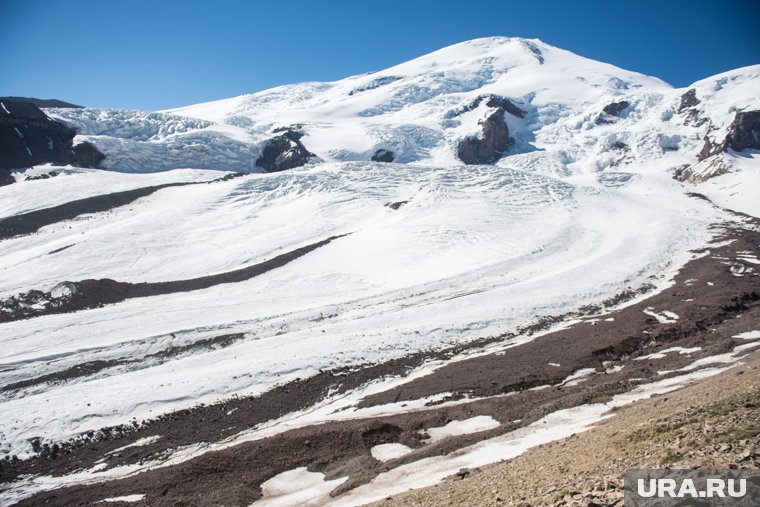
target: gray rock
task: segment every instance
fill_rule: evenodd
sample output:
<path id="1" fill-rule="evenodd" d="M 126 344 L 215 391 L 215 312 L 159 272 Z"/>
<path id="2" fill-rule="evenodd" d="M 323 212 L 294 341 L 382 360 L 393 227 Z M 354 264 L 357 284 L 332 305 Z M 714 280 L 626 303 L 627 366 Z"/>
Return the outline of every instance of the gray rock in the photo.
<path id="1" fill-rule="evenodd" d="M 390 150 L 383 149 L 379 149 L 372 155 L 371 160 L 377 162 L 384 162 L 389 163 L 394 161 L 394 152 Z"/>
<path id="2" fill-rule="evenodd" d="M 508 148 L 512 145 L 513 141 L 509 135 L 509 131 L 504 118 L 505 111 L 501 108 L 498 108 L 481 122 L 482 134 L 480 138 L 466 138 L 459 143 L 457 153 L 460 160 L 469 165 L 474 164 L 489 164 L 497 161 Z"/>
<path id="3" fill-rule="evenodd" d="M 598 125 L 613 123 L 619 118 L 621 113 L 631 105 L 628 101 L 620 101 L 618 102 L 614 102 L 609 104 L 604 107 L 601 114 L 596 118 L 595 123 Z"/>
<path id="4" fill-rule="evenodd" d="M 300 141 L 302 134 L 292 130 L 287 130 L 282 134 L 278 135 L 268 140 L 264 146 L 261 154 L 255 162 L 257 166 L 261 167 L 270 172 L 277 172 L 305 165 L 314 154 L 310 153 Z"/>
<path id="5" fill-rule="evenodd" d="M 15 101 L 0 101 L 4 107 L 0 107 L 0 169 L 22 168 L 47 163 L 63 165 L 69 164 L 80 166 L 98 168 L 105 157 L 91 143 L 84 143 L 77 148 L 73 147 L 73 141 L 76 131 L 52 119 L 31 102 Z M 0 175 L 0 179 L 9 183 L 7 176 Z"/>
<path id="6" fill-rule="evenodd" d="M 698 156 L 698 160 L 702 161 L 709 157 L 728 150 L 729 148 L 735 151 L 743 151 L 749 149 L 760 149 L 760 110 L 751 111 L 737 112 L 733 121 L 729 127 L 727 136 L 722 142 L 718 143 L 706 136 L 704 145 Z"/>

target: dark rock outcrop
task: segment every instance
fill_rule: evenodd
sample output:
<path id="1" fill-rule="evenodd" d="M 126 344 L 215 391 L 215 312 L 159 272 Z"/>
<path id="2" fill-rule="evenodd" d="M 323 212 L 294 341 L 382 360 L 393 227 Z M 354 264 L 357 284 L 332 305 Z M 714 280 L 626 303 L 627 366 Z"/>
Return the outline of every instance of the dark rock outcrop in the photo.
<path id="1" fill-rule="evenodd" d="M 102 167 L 102 164 L 105 159 L 105 155 L 98 150 L 91 142 L 83 142 L 74 146 L 73 147 L 74 158 L 77 162 L 77 165 L 84 167 L 94 168 L 98 168 Z"/>
<path id="2" fill-rule="evenodd" d="M 505 110 L 501 108 L 497 108 L 493 113 L 480 122 L 482 129 L 482 136 L 479 138 L 466 138 L 459 143 L 457 153 L 460 160 L 467 164 L 489 164 L 494 162 L 500 158 L 513 142 L 509 135 L 509 131 L 504 118 Z"/>
<path id="3" fill-rule="evenodd" d="M 42 174 L 26 176 L 23 181 L 34 181 L 48 179 L 56 177 L 62 173 L 59 171 L 55 170 L 47 173 L 42 173 Z"/>
<path id="4" fill-rule="evenodd" d="M 483 95 L 477 97 L 469 103 L 455 110 L 449 112 L 446 116 L 448 118 L 452 118 L 473 110 L 479 106 L 485 100 L 487 106 L 493 108 L 500 108 L 516 117 L 523 119 L 527 113 L 516 105 L 508 98 L 491 94 Z"/>
<path id="5" fill-rule="evenodd" d="M 305 124 L 297 123 L 296 124 L 292 124 L 288 126 L 281 126 L 273 129 L 272 132 L 275 133 L 286 132 L 290 132 L 296 136 L 300 139 L 303 135 L 301 131 Z"/>
<path id="6" fill-rule="evenodd" d="M 371 81 L 365 85 L 357 87 L 349 92 L 348 95 L 352 95 L 366 91 L 372 90 L 391 83 L 402 78 L 399 76 L 381 76 Z"/>
<path id="7" fill-rule="evenodd" d="M 276 172 L 303 166 L 314 155 L 307 150 L 300 140 L 303 134 L 294 130 L 287 129 L 281 134 L 269 139 L 264 146 L 261 154 L 255 162 L 257 166 L 261 167 L 270 172 Z"/>
<path id="8" fill-rule="evenodd" d="M 6 169 L 0 169 L 0 186 L 3 186 L 11 184 L 15 182 L 15 180 L 8 170 Z"/>
<path id="9" fill-rule="evenodd" d="M 735 151 L 742 151 L 748 149 L 755 149 L 760 150 L 760 110 L 751 111 L 737 112 L 733 121 L 729 127 L 726 137 L 722 142 L 718 143 L 713 140 L 708 136 L 705 137 L 705 143 L 697 158 L 701 161 L 714 155 L 727 151 L 729 148 Z"/>
<path id="10" fill-rule="evenodd" d="M 402 206 L 408 203 L 410 201 L 406 200 L 403 200 L 405 201 L 399 201 L 390 203 L 390 202 L 383 205 L 393 210 L 398 210 Z"/>
<path id="11" fill-rule="evenodd" d="M 677 113 L 683 116 L 685 125 L 691 125 L 697 127 L 702 125 L 709 121 L 696 106 L 702 102 L 696 97 L 696 89 L 690 89 L 681 96 Z"/>
<path id="12" fill-rule="evenodd" d="M 371 160 L 377 162 L 384 162 L 389 163 L 394 161 L 394 152 L 390 150 L 383 149 L 379 149 L 372 155 Z"/>
<path id="13" fill-rule="evenodd" d="M 630 102 L 623 100 L 625 101 L 614 102 L 609 104 L 604 107 L 601 114 L 596 118 L 595 123 L 598 125 L 614 123 L 623 111 L 630 106 Z"/>
<path id="14" fill-rule="evenodd" d="M 701 102 L 696 96 L 696 89 L 690 89 L 681 96 L 680 104 L 678 109 L 678 113 L 681 113 L 700 104 Z"/>
<path id="15" fill-rule="evenodd" d="M 748 149 L 760 149 L 760 109 L 756 111 L 737 112 L 735 118 L 730 127 L 729 132 L 726 138 L 726 147 L 738 151 L 742 151 Z"/>
<path id="16" fill-rule="evenodd" d="M 9 96 L 7 97 L 0 97 L 0 102 L 28 102 L 33 104 L 40 108 L 83 108 L 83 106 L 78 105 L 55 99 L 41 99 L 30 97 L 19 97 Z"/>
<path id="17" fill-rule="evenodd" d="M 630 103 L 627 101 L 621 101 L 615 102 L 609 104 L 603 108 L 603 113 L 607 114 L 612 116 L 619 117 L 621 112 L 630 106 Z"/>
<path id="18" fill-rule="evenodd" d="M 99 168 L 105 156 L 92 145 L 87 143 L 73 147 L 73 139 L 76 133 L 73 129 L 51 119 L 35 105 L 29 102 L 13 101 L 5 102 L 0 100 L 0 169 L 22 168 L 45 163 L 51 163 L 64 165 L 69 164 L 85 167 Z"/>

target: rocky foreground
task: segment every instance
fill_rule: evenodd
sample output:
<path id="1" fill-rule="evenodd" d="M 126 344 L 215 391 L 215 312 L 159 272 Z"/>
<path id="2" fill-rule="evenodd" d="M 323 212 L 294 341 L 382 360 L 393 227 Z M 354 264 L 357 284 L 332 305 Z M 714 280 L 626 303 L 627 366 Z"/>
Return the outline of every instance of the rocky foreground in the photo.
<path id="1" fill-rule="evenodd" d="M 715 377 L 703 380 L 677 391 L 643 400 L 615 411 L 609 418 L 590 431 L 536 448 L 512 460 L 472 470 L 463 470 L 442 484 L 379 501 L 372 505 L 392 507 L 433 506 L 540 506 L 623 506 L 623 475 L 626 470 L 649 468 L 696 469 L 760 468 L 760 361 L 760 354 L 752 353 L 744 362 Z"/>

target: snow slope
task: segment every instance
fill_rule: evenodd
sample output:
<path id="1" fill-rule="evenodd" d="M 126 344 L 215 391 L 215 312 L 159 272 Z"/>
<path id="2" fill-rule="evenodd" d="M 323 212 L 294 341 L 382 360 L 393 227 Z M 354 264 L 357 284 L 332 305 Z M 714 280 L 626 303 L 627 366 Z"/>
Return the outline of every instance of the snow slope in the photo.
<path id="1" fill-rule="evenodd" d="M 538 175 L 491 166 L 444 168 L 362 163 L 329 164 L 289 172 L 255 175 L 216 184 L 163 189 L 129 206 L 84 220 L 48 226 L 36 234 L 2 241 L 2 294 L 37 288 L 49 290 L 59 281 L 103 277 L 132 281 L 172 280 L 229 270 L 270 258 L 280 252 L 340 233 L 347 235 L 279 269 L 244 282 L 171 295 L 134 299 L 106 307 L 2 324 L 2 382 L 7 383 L 36 377 L 86 361 L 123 357 L 138 358 L 161 349 L 233 332 L 246 332 L 246 339 L 222 350 L 203 351 L 165 363 L 114 368 L 85 381 L 25 389 L 3 402 L 3 445 L 15 452 L 28 450 L 27 440 L 35 436 L 65 438 L 93 429 L 237 394 L 258 394 L 278 382 L 311 375 L 319 369 L 376 361 L 509 330 L 538 315 L 557 314 L 613 295 L 623 289 L 666 278 L 708 236 L 707 225 L 717 219 L 717 212 L 705 202 L 684 196 L 670 178 L 643 177 L 616 188 L 581 186 Z M 74 244 L 53 258 L 47 253 L 55 246 Z M 384 204 L 406 200 L 396 211 Z"/>

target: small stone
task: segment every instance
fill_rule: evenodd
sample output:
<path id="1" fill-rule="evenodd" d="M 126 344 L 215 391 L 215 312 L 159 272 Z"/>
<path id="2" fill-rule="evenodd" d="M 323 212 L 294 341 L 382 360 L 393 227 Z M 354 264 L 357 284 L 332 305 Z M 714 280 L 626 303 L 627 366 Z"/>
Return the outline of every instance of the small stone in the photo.
<path id="1" fill-rule="evenodd" d="M 755 457 L 757 455 L 751 451 L 747 450 L 737 456 L 736 461 L 739 462 L 747 461 Z"/>

